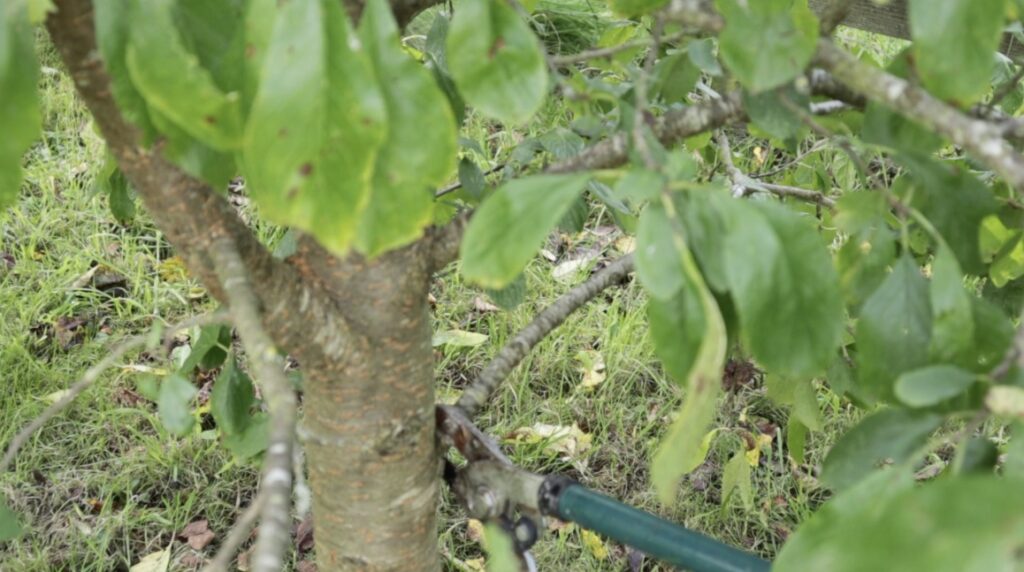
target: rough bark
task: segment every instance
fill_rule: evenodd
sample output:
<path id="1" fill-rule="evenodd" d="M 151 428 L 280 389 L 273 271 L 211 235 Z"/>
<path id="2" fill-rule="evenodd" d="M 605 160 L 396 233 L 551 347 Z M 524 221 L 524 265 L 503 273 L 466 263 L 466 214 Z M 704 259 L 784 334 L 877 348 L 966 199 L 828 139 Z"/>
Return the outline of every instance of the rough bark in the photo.
<path id="1" fill-rule="evenodd" d="M 433 358 L 428 304 L 429 258 L 420 244 L 389 253 L 369 262 L 356 255 L 342 261 L 327 255 L 314 241 L 302 240 L 297 257 L 312 264 L 304 267 L 327 286 L 340 303 L 353 330 L 361 333 L 355 359 L 342 364 L 321 364 L 305 372 L 305 416 L 299 434 L 306 448 L 316 530 L 316 548 L 321 570 L 434 570 L 438 569 L 435 522 L 439 477 L 434 434 Z"/>

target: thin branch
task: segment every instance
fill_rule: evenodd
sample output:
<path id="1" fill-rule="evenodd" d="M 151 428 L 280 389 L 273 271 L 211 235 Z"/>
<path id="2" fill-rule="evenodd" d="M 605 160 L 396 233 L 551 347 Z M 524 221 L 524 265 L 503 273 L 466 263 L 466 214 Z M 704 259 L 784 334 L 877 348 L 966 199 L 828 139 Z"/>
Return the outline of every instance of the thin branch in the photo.
<path id="1" fill-rule="evenodd" d="M 439 198 L 446 195 L 454 192 L 462 188 L 463 185 L 461 181 L 456 181 L 449 185 L 440 189 L 435 192 L 435 198 Z M 506 166 L 502 163 L 482 173 L 485 177 L 493 174 L 501 170 Z"/>
<path id="2" fill-rule="evenodd" d="M 661 38 L 664 27 L 664 18 L 657 14 L 652 31 L 652 45 L 648 51 L 634 83 L 634 99 L 635 107 L 632 134 L 632 143 L 648 169 L 657 170 L 658 166 L 649 147 L 644 128 L 647 124 L 648 104 L 648 86 L 661 45 Z"/>
<path id="3" fill-rule="evenodd" d="M 626 255 L 613 262 L 586 281 L 564 294 L 534 318 L 532 322 L 514 336 L 485 368 L 471 385 L 467 387 L 456 404 L 471 416 L 482 407 L 499 385 L 524 358 L 534 346 L 565 321 L 568 316 L 604 290 L 621 282 L 623 278 L 633 271 L 634 263 L 632 255 Z"/>
<path id="4" fill-rule="evenodd" d="M 17 434 L 10 442 L 0 463 L 0 474 L 6 472 L 14 460 L 18 452 L 39 429 L 73 403 L 76 398 L 95 383 L 106 370 L 115 365 L 128 353 L 151 342 L 153 336 L 149 333 L 129 337 L 117 345 L 102 359 L 91 367 L 56 401 L 49 406 Z M 176 333 L 189 328 L 222 321 L 226 318 L 221 312 L 215 312 L 186 320 L 165 330 L 162 337 L 163 342 L 167 343 Z"/>
<path id="5" fill-rule="evenodd" d="M 819 192 L 801 188 L 758 181 L 752 178 L 737 167 L 732 158 L 731 146 L 727 136 L 723 130 L 716 131 L 715 137 L 720 149 L 720 156 L 732 183 L 732 193 L 734 197 L 745 197 L 755 192 L 766 192 L 780 197 L 790 197 L 817 204 L 831 209 L 835 208 L 835 201 Z"/>
<path id="6" fill-rule="evenodd" d="M 649 47 L 657 43 L 651 40 L 636 40 L 612 46 L 587 50 L 575 54 L 552 56 L 548 59 L 553 66 L 566 66 L 591 60 L 610 57 L 619 53 L 633 49 Z M 677 41 L 685 36 L 681 33 L 677 33 L 664 38 L 661 43 L 667 43 Z"/>
<path id="7" fill-rule="evenodd" d="M 846 18 L 850 13 L 852 6 L 851 0 L 826 0 L 823 5 L 819 10 L 820 31 L 822 35 L 830 35 Z"/>
<path id="8" fill-rule="evenodd" d="M 232 565 L 232 561 L 243 543 L 248 539 L 265 503 L 266 496 L 261 490 L 237 519 L 215 555 L 203 568 L 201 572 L 228 572 L 236 569 Z"/>
<path id="9" fill-rule="evenodd" d="M 263 465 L 260 494 L 267 496 L 261 511 L 261 523 L 252 562 L 254 572 L 276 572 L 283 569 L 285 554 L 291 539 L 291 508 L 296 412 L 296 397 L 284 373 L 284 360 L 275 347 L 273 341 L 263 328 L 258 298 L 253 290 L 243 262 L 233 241 L 228 237 L 221 237 L 213 243 L 210 254 L 216 266 L 221 283 L 227 295 L 231 316 L 260 385 L 270 416 L 269 442 Z"/>
<path id="10" fill-rule="evenodd" d="M 1024 157 L 1005 140 L 999 128 L 981 120 L 971 118 L 959 110 L 936 98 L 923 89 L 873 66 L 860 61 L 828 40 L 821 40 L 818 45 L 817 64 L 831 72 L 835 78 L 870 99 L 879 102 L 950 140 L 970 153 L 978 160 L 994 171 L 1019 192 L 1024 192 Z"/>
<path id="11" fill-rule="evenodd" d="M 719 127 L 731 121 L 744 117 L 740 93 L 734 92 L 725 95 L 720 99 L 687 106 L 681 109 L 670 111 L 656 121 L 653 130 L 659 141 L 666 145 Z M 611 168 L 621 165 L 628 160 L 629 140 L 630 134 L 622 132 L 589 147 L 577 156 L 552 164 L 544 171 L 548 173 L 565 173 L 578 171 Z"/>

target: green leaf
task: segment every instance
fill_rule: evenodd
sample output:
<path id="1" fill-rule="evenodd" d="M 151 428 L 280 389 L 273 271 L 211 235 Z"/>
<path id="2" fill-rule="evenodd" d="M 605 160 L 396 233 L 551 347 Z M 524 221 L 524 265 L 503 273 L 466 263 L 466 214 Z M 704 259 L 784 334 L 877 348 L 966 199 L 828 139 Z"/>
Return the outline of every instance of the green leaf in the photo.
<path id="1" fill-rule="evenodd" d="M 56 10 L 53 0 L 28 0 L 27 4 L 29 16 L 29 21 L 33 24 L 39 24 L 45 21 L 48 14 Z"/>
<path id="2" fill-rule="evenodd" d="M 261 210 L 270 220 L 307 231 L 332 252 L 343 254 L 356 238 L 356 228 L 370 200 L 372 171 L 386 130 L 385 104 L 365 52 L 355 48 L 355 37 L 341 8 L 330 0 L 281 3 L 265 58 L 261 84 L 256 95 L 245 137 L 244 156 L 248 185 Z M 388 192 L 384 188 L 372 192 Z"/>
<path id="3" fill-rule="evenodd" d="M 1007 242 L 995 256 L 992 264 L 989 269 L 989 279 L 996 288 L 1000 288 L 1024 275 L 1024 233 L 1017 232 L 1013 234 L 1013 239 Z"/>
<path id="4" fill-rule="evenodd" d="M 941 425 L 942 417 L 934 414 L 913 412 L 902 409 L 884 409 L 868 416 L 839 439 L 829 452 L 822 468 L 821 479 L 828 486 L 836 490 L 850 487 L 874 471 L 883 462 L 901 463 L 909 459 L 927 440 L 931 433 Z"/>
<path id="5" fill-rule="evenodd" d="M 702 440 L 714 418 L 716 401 L 721 389 L 721 374 L 728 342 L 726 327 L 717 303 L 703 279 L 682 232 L 682 225 L 673 211 L 665 209 L 670 217 L 674 246 L 686 280 L 679 294 L 687 297 L 672 311 L 685 310 L 683 315 L 664 316 L 667 325 L 676 324 L 676 331 L 652 327 L 651 332 L 658 355 L 668 360 L 666 367 L 677 382 L 684 384 L 686 393 L 684 404 L 654 456 L 651 468 L 651 479 L 661 501 L 667 504 L 673 499 L 677 480 L 684 474 L 696 468 L 704 460 L 708 449 L 702 446 Z M 696 349 L 692 364 L 684 370 L 685 363 L 678 362 L 674 352 L 679 352 L 679 340 Z"/>
<path id="6" fill-rule="evenodd" d="M 809 377 L 825 371 L 839 345 L 844 321 L 838 278 L 827 250 L 809 220 L 775 203 L 740 201 L 715 195 L 726 223 L 725 260 L 730 290 L 735 301 L 745 342 L 757 360 L 770 370 L 793 377 Z"/>
<path id="7" fill-rule="evenodd" d="M 485 334 L 460 330 L 444 330 L 434 333 L 432 340 L 432 347 L 442 346 L 459 347 L 474 347 L 483 344 L 489 337 Z"/>
<path id="8" fill-rule="evenodd" d="M 803 464 L 805 461 L 805 449 L 808 430 L 795 416 L 791 416 L 788 421 L 787 426 L 787 447 L 792 458 L 797 464 Z"/>
<path id="9" fill-rule="evenodd" d="M 732 71 L 743 85 L 755 93 L 778 87 L 794 79 L 801 74 L 810 61 L 816 50 L 819 28 L 817 19 L 808 7 L 806 0 L 760 0 L 756 2 L 736 0 L 717 0 L 716 5 L 726 21 L 726 25 L 719 37 L 720 54 L 727 67 Z"/>
<path id="10" fill-rule="evenodd" d="M 135 216 L 135 204 L 129 184 L 123 173 L 118 167 L 112 155 L 108 152 L 102 169 L 96 176 L 96 186 L 98 191 L 107 195 L 110 210 L 117 222 L 123 225 L 128 224 Z"/>
<path id="11" fill-rule="evenodd" d="M 584 173 L 564 175 L 539 175 L 513 180 L 501 186 L 485 200 L 471 220 L 461 246 L 462 271 L 466 279 L 492 289 L 500 289 L 512 283 L 539 249 L 546 237 L 562 218 L 582 191 L 590 175 Z"/>
<path id="12" fill-rule="evenodd" d="M 448 13 L 438 10 L 425 40 L 425 55 L 434 75 L 435 80 L 444 92 L 450 104 L 457 127 L 461 126 L 465 118 L 466 105 L 451 76 L 447 61 L 446 43 L 450 27 L 450 21 Z"/>
<path id="13" fill-rule="evenodd" d="M 972 349 L 974 337 L 974 322 L 971 297 L 964 285 L 964 279 L 956 259 L 951 250 L 943 245 L 939 249 L 932 264 L 932 279 L 930 287 L 930 294 L 933 317 L 932 337 L 930 343 L 930 355 L 940 361 L 952 360 Z"/>
<path id="14" fill-rule="evenodd" d="M 188 380 L 178 374 L 172 374 L 161 380 L 157 402 L 159 416 L 165 428 L 173 434 L 180 436 L 187 434 L 195 421 L 191 408 L 191 401 L 198 391 Z"/>
<path id="15" fill-rule="evenodd" d="M 225 447 L 233 454 L 236 459 L 243 460 L 259 454 L 267 448 L 269 439 L 269 416 L 264 413 L 258 413 L 252 417 L 242 432 L 224 436 L 223 441 Z"/>
<path id="16" fill-rule="evenodd" d="M 129 43 L 126 54 L 126 63 L 132 81 L 149 106 L 159 112 L 188 134 L 214 149 L 222 151 L 235 150 L 241 146 L 243 122 L 239 94 L 235 92 L 225 93 L 215 83 L 209 71 L 201 67 L 199 59 L 186 49 L 174 23 L 173 10 L 175 4 L 173 0 L 134 0 Z"/>
<path id="17" fill-rule="evenodd" d="M 97 44 L 106 70 L 110 78 L 111 91 L 123 116 L 142 131 L 147 141 L 155 135 L 145 100 L 133 83 L 126 62 L 126 55 L 132 23 L 134 2 L 125 2 L 125 0 L 93 0 Z"/>
<path id="18" fill-rule="evenodd" d="M 485 115 L 506 123 L 521 124 L 530 119 L 541 106 L 548 92 L 548 72 L 543 50 L 538 39 L 509 3 L 504 0 L 476 0 L 460 4 L 454 13 L 447 39 L 448 66 L 457 86 L 467 102 Z"/>
<path id="19" fill-rule="evenodd" d="M 654 300 L 668 301 L 674 299 L 686 282 L 681 260 L 675 245 L 670 218 L 661 204 L 651 204 L 641 213 L 636 238 L 635 262 L 637 275 L 646 290 Z M 657 309 L 651 307 L 649 313 L 653 319 Z"/>
<path id="20" fill-rule="evenodd" d="M 446 181 L 455 168 L 457 153 L 457 135 L 451 109 L 430 73 L 403 50 L 391 9 L 386 0 L 370 0 L 366 5 L 360 25 L 359 34 L 363 47 L 369 55 L 377 81 L 383 92 L 387 118 L 387 133 L 374 167 L 370 201 L 359 223 L 356 244 L 359 250 L 369 256 L 375 256 L 389 249 L 404 245 L 418 238 L 425 227 L 433 221 L 434 189 Z"/>
<path id="21" fill-rule="evenodd" d="M 1024 478 L 1024 421 L 1015 421 L 1011 427 L 1011 436 L 1006 447 L 1006 459 L 1003 464 L 1003 473 L 1009 476 Z"/>
<path id="22" fill-rule="evenodd" d="M 458 168 L 458 175 L 462 190 L 470 197 L 478 201 L 482 200 L 486 184 L 485 176 L 479 167 L 471 160 L 467 158 L 462 158 L 459 163 Z"/>
<path id="23" fill-rule="evenodd" d="M 744 106 L 754 124 L 769 135 L 780 140 L 785 140 L 798 136 L 805 128 L 800 118 L 785 103 L 786 99 L 797 107 L 807 111 L 810 101 L 809 95 L 801 94 L 793 85 L 787 85 L 783 87 L 754 94 L 745 91 L 743 95 Z"/>
<path id="24" fill-rule="evenodd" d="M 650 13 L 668 4 L 668 0 L 610 0 L 610 5 L 613 11 L 621 16 L 630 17 L 639 16 Z"/>
<path id="25" fill-rule="evenodd" d="M 915 370 L 901 375 L 897 380 L 895 386 L 895 395 L 902 402 L 911 407 L 929 407 L 956 396 L 961 393 L 974 383 L 975 375 L 957 367 L 946 365 L 937 365 Z"/>
<path id="26" fill-rule="evenodd" d="M 20 536 L 23 531 L 16 514 L 8 508 L 3 498 L 0 496 L 0 542 L 12 540 Z"/>
<path id="27" fill-rule="evenodd" d="M 665 187 L 665 178 L 660 172 L 639 168 L 635 168 L 626 172 L 617 182 L 614 188 L 614 195 L 621 200 L 626 200 L 636 205 L 656 199 Z"/>
<path id="28" fill-rule="evenodd" d="M 205 370 L 213 369 L 223 363 L 231 346 L 231 331 L 229 327 L 218 324 L 213 324 L 200 328 L 198 336 L 193 343 L 189 354 L 179 371 L 186 375 L 190 374 L 195 367 L 200 367 Z"/>
<path id="29" fill-rule="evenodd" d="M 932 312 L 929 301 L 927 281 L 923 278 L 911 258 L 904 256 L 898 262 L 889 276 L 867 301 L 862 309 L 856 328 L 856 336 L 859 360 L 859 386 L 873 397 L 887 399 L 892 396 L 892 384 L 899 375 L 918 368 L 928 363 L 929 355 L 928 351 L 932 328 Z"/>
<path id="30" fill-rule="evenodd" d="M 693 40 L 687 45 L 687 52 L 692 62 L 705 73 L 716 77 L 722 75 L 723 71 L 715 54 L 716 44 L 714 38 L 705 38 Z"/>
<path id="31" fill-rule="evenodd" d="M 901 492 L 880 501 L 876 495 L 859 494 L 856 502 L 844 502 L 842 511 L 828 506 L 841 503 L 842 497 L 837 498 L 806 522 L 790 539 L 772 567 L 777 572 L 828 570 L 832 572 L 860 572 L 870 570 L 891 570 L 949 572 L 984 572 L 1014 569 L 1019 562 L 1020 539 L 1024 534 L 1024 480 L 981 475 L 959 478 L 942 479 L 918 488 L 902 488 Z M 879 487 L 877 491 L 886 494 L 886 488 Z"/>
<path id="32" fill-rule="evenodd" d="M 910 204 L 921 212 L 932 223 L 955 254 L 963 270 L 969 274 L 980 275 L 985 271 L 981 260 L 980 229 L 983 219 L 996 212 L 998 205 L 991 190 L 964 167 L 947 165 L 925 157 L 901 155 L 896 158 L 910 170 L 914 184 L 907 192 L 912 192 Z"/>
<path id="33" fill-rule="evenodd" d="M 675 197 L 676 209 L 680 214 L 688 240 L 703 274 L 710 288 L 716 292 L 721 293 L 728 290 L 727 262 L 724 253 L 726 249 L 727 231 L 722 213 L 715 206 L 720 198 L 711 196 L 716 193 L 725 195 L 717 189 L 704 189 L 699 191 L 682 194 Z"/>
<path id="34" fill-rule="evenodd" d="M 974 103 L 988 91 L 994 62 L 994 54 L 999 46 L 1004 18 L 1004 0 L 909 0 L 908 21 L 913 42 L 912 46 L 917 73 L 924 85 L 936 96 L 966 104 Z"/>
<path id="35" fill-rule="evenodd" d="M 487 572 L 517 572 L 521 569 L 516 552 L 514 539 L 510 533 L 505 530 L 496 522 L 488 522 L 484 527 L 484 543 L 486 547 L 488 556 L 487 563 Z"/>
<path id="36" fill-rule="evenodd" d="M 660 98 L 667 103 L 685 103 L 688 95 L 694 88 L 701 75 L 701 70 L 691 61 L 687 51 L 679 51 L 662 58 L 655 66 L 653 72 L 653 80 L 651 96 Z"/>
<path id="37" fill-rule="evenodd" d="M 722 506 L 726 507 L 733 493 L 737 493 L 744 507 L 750 509 L 753 504 L 753 495 L 751 479 L 751 468 L 744 452 L 740 451 L 736 453 L 724 467 L 722 475 Z"/>
<path id="38" fill-rule="evenodd" d="M 250 410 L 255 402 L 255 392 L 253 384 L 249 376 L 239 369 L 235 359 L 232 355 L 227 361 L 226 365 L 215 381 L 210 396 L 210 403 L 211 413 L 217 425 L 225 435 L 239 434 L 245 430 L 250 423 L 251 419 Z"/>
<path id="39" fill-rule="evenodd" d="M 17 197 L 22 181 L 21 162 L 24 154 L 40 133 L 41 117 L 37 93 L 38 65 L 35 49 L 35 34 L 25 5 L 19 2 L 5 2 L 0 8 L 0 123 L 3 133 L 0 137 L 0 210 L 13 203 Z"/>
<path id="40" fill-rule="evenodd" d="M 520 273 L 513 281 L 503 288 L 497 290 L 489 289 L 487 291 L 488 296 L 500 307 L 506 310 L 512 310 L 524 301 L 527 290 L 526 279 L 524 274 Z"/>
<path id="41" fill-rule="evenodd" d="M 215 84 L 223 93 L 242 92 L 244 85 L 246 46 L 246 12 L 248 0 L 222 0 L 214 2 L 207 0 L 175 0 L 172 14 L 182 42 L 186 49 L 197 57 L 202 68 L 208 71 Z"/>
<path id="42" fill-rule="evenodd" d="M 654 342 L 656 354 L 668 374 L 675 380 L 685 380 L 696 362 L 701 346 L 702 337 L 706 329 L 700 297 L 689 281 L 684 281 L 678 290 L 670 298 L 660 299 L 652 295 L 648 298 L 647 312 L 650 336 Z"/>
<path id="43" fill-rule="evenodd" d="M 849 237 L 839 250 L 835 259 L 841 288 L 846 302 L 851 308 L 851 313 L 855 313 L 887 277 L 890 265 L 897 259 L 897 245 L 895 235 L 887 228 L 870 228 Z"/>

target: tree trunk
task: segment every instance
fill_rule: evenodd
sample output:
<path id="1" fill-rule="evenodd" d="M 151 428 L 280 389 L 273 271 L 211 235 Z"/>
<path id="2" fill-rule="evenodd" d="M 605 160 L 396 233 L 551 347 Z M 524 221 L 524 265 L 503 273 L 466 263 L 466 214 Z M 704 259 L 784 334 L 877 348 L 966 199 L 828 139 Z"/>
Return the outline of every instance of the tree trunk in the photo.
<path id="1" fill-rule="evenodd" d="M 339 303 L 357 343 L 344 363 L 304 364 L 304 419 L 300 436 L 304 442 L 312 492 L 317 558 L 321 572 L 346 571 L 438 570 L 436 524 L 439 472 L 435 441 L 433 366 L 429 309 L 427 303 L 429 273 L 423 253 L 416 245 L 367 262 L 356 256 L 344 261 L 331 257 L 307 240 L 297 256 L 311 263 L 298 265 L 326 284 Z"/>

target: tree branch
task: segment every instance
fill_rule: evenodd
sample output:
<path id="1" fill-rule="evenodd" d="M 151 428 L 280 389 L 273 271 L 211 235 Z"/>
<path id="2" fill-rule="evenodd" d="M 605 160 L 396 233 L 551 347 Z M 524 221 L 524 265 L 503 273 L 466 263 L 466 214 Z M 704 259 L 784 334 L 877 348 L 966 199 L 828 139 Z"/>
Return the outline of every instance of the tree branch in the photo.
<path id="1" fill-rule="evenodd" d="M 633 271 L 634 265 L 632 254 L 622 257 L 595 274 L 591 278 L 564 294 L 539 314 L 507 343 L 498 354 L 484 369 L 472 384 L 466 388 L 456 404 L 470 416 L 474 415 L 491 396 L 498 386 L 525 357 L 534 346 L 565 321 L 569 315 L 606 289 L 617 284 L 626 276 Z"/>
<path id="2" fill-rule="evenodd" d="M 257 296 L 268 311 L 265 316 L 271 332 L 286 350 L 305 353 L 299 358 L 308 358 L 316 349 L 338 357 L 348 332 L 341 320 L 332 320 L 340 314 L 325 297 L 314 291 L 291 266 L 273 258 L 224 198 L 165 159 L 157 151 L 143 148 L 139 131 L 123 117 L 113 98 L 109 77 L 98 54 L 91 0 L 56 0 L 56 10 L 50 13 L 46 25 L 80 95 L 92 114 L 118 164 L 142 199 L 148 211 L 185 261 L 191 273 L 199 278 L 215 298 L 223 301 L 227 298 L 219 283 L 214 263 L 209 253 L 212 237 L 227 236 L 232 238 L 252 280 Z M 294 304 L 295 300 L 309 300 L 304 304 Z"/>
<path id="3" fill-rule="evenodd" d="M 1024 158 L 1004 138 L 999 128 L 981 120 L 971 118 L 957 109 L 936 98 L 923 89 L 873 66 L 861 62 L 828 40 L 819 40 L 816 63 L 831 72 L 837 80 L 870 99 L 879 102 L 945 137 L 968 152 L 999 175 L 1019 192 L 1024 192 Z"/>
<path id="4" fill-rule="evenodd" d="M 113 366 L 128 353 L 151 342 L 153 336 L 149 333 L 130 337 L 119 344 L 102 359 L 91 367 L 55 402 L 48 407 L 16 435 L 10 442 L 0 463 L 0 474 L 7 471 L 19 451 L 39 429 L 69 406 L 83 392 L 93 385 L 106 370 Z M 226 318 L 222 313 L 215 313 L 192 318 L 166 329 L 160 339 L 166 344 L 176 333 L 194 326 L 215 323 Z"/>
<path id="5" fill-rule="evenodd" d="M 235 569 L 231 562 L 241 546 L 249 537 L 265 503 L 266 496 L 261 490 L 237 519 L 212 560 L 203 567 L 202 572 L 229 572 Z"/>
<path id="6" fill-rule="evenodd" d="M 284 373 L 284 362 L 262 324 L 259 301 L 253 289 L 244 263 L 233 241 L 226 236 L 213 243 L 210 254 L 217 268 L 220 281 L 227 295 L 230 313 L 260 386 L 270 414 L 269 443 L 263 465 L 260 494 L 266 497 L 261 512 L 261 525 L 254 552 L 253 567 L 254 572 L 276 572 L 284 568 L 284 556 L 291 537 L 291 503 L 293 476 L 292 469 L 296 416 L 296 397 Z"/>
<path id="7" fill-rule="evenodd" d="M 719 127 L 731 121 L 744 117 L 740 93 L 730 93 L 721 98 L 687 106 L 682 109 L 670 111 L 656 121 L 654 128 L 655 134 L 662 143 L 668 145 L 678 141 Z M 585 170 L 611 168 L 627 162 L 631 133 L 621 132 L 588 148 L 576 156 L 550 165 L 544 172 L 548 173 L 565 173 Z"/>

